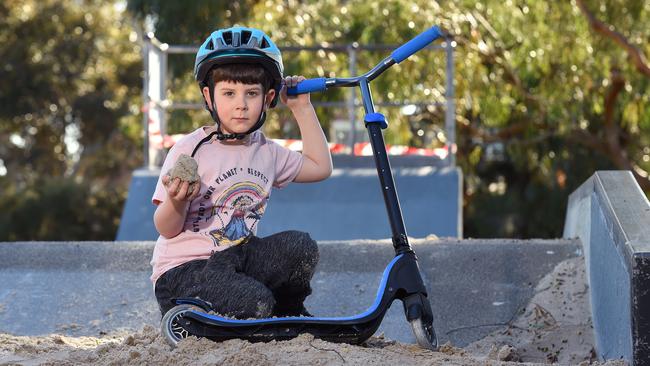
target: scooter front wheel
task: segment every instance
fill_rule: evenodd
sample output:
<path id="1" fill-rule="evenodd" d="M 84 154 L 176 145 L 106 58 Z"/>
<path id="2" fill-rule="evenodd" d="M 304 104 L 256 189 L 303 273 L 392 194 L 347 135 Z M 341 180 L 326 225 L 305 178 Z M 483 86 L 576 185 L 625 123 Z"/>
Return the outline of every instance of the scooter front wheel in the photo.
<path id="1" fill-rule="evenodd" d="M 432 323 L 425 324 L 420 316 L 419 318 L 409 321 L 417 342 L 420 347 L 434 351 L 438 350 L 438 344 L 436 335 Z"/>
<path id="2" fill-rule="evenodd" d="M 173 347 L 175 347 L 179 341 L 188 337 L 191 335 L 182 325 L 182 320 L 187 312 L 194 310 L 202 311 L 202 309 L 197 306 L 189 304 L 182 304 L 176 306 L 165 313 L 161 321 L 161 332 L 167 343 Z"/>

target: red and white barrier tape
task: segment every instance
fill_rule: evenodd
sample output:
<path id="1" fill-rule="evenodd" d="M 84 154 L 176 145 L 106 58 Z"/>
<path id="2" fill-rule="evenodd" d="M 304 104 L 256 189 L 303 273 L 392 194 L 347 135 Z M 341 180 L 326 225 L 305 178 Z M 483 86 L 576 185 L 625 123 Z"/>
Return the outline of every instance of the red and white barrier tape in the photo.
<path id="1" fill-rule="evenodd" d="M 448 155 L 448 149 L 446 146 L 441 148 L 418 148 L 400 145 L 385 145 L 389 155 L 409 155 L 434 156 L 444 160 Z M 153 128 L 155 124 L 150 118 L 150 146 L 157 149 L 169 148 L 175 144 L 185 134 L 165 135 L 163 139 L 159 129 Z M 302 141 L 294 139 L 271 139 L 275 142 L 282 146 L 294 151 L 302 151 Z M 359 156 L 372 156 L 373 154 L 371 146 L 369 142 L 360 142 L 354 144 L 354 155 Z M 349 145 L 338 143 L 328 143 L 331 154 L 346 154 L 350 152 Z"/>

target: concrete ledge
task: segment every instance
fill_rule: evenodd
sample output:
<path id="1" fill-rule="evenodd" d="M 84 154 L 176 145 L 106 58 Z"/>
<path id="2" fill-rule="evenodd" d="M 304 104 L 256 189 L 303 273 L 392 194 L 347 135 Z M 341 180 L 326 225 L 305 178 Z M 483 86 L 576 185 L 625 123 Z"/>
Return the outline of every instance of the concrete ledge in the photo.
<path id="1" fill-rule="evenodd" d="M 4 263 L 1 269 L 24 270 L 61 270 L 74 271 L 78 270 L 95 271 L 99 270 L 106 271 L 124 271 L 128 272 L 145 271 L 151 271 L 150 261 L 155 243 L 150 241 L 130 242 L 89 242 L 0 242 L 0 260 Z"/>
<path id="2" fill-rule="evenodd" d="M 592 312 L 598 357 L 606 360 L 622 358 L 636 365 L 650 365 L 650 204 L 629 171 L 598 171 L 569 197 L 564 233 L 565 238 L 580 238 L 584 248 L 587 270 L 591 291 Z"/>

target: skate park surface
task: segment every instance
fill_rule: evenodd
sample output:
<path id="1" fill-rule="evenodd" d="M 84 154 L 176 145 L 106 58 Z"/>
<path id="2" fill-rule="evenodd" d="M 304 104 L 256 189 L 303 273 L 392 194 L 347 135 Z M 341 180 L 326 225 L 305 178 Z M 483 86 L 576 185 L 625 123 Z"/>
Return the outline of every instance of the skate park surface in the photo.
<path id="1" fill-rule="evenodd" d="M 566 217 L 564 239 L 542 240 L 423 238 L 410 240 L 417 254 L 434 313 L 434 325 L 442 344 L 448 341 L 457 347 L 464 347 L 496 332 L 508 330 L 513 320 L 530 305 L 540 281 L 558 265 L 568 260 L 576 259 L 585 262 L 594 321 L 595 351 L 600 359 L 623 358 L 635 364 L 644 364 L 647 354 L 647 301 L 648 255 L 650 207 L 628 172 L 604 172 L 596 174 L 570 197 Z M 139 330 L 145 323 L 157 327 L 160 317 L 149 280 L 150 270 L 149 262 L 154 243 L 150 241 L 124 241 L 120 242 L 26 242 L 0 243 L 0 258 L 4 264 L 0 270 L 0 332 L 18 335 L 43 335 L 53 333 L 96 336 L 119 330 Z M 394 254 L 390 240 L 372 240 L 319 241 L 321 260 L 312 283 L 314 291 L 305 304 L 315 316 L 347 316 L 362 312 L 372 304 L 384 268 Z M 414 341 L 400 302 L 394 302 L 379 330 L 387 338 L 409 343 Z M 604 333 L 614 342 L 603 342 Z"/>
<path id="2" fill-rule="evenodd" d="M 3 311 L 0 315 L 0 331 L 25 335 L 40 335 L 58 332 L 77 335 L 93 335 L 121 328 L 138 329 L 144 324 L 158 325 L 160 316 L 149 279 L 150 271 L 149 261 L 154 242 L 86 242 L 68 243 L 54 242 L 34 243 L 7 243 L 0 246 L 0 256 L 9 264 L 0 270 L 0 281 L 3 285 L 0 300 Z M 488 240 L 445 240 L 417 240 L 413 243 L 434 310 L 436 327 L 443 342 L 450 340 L 454 345 L 463 346 L 489 333 L 509 321 L 518 310 L 528 302 L 538 281 L 559 262 L 581 254 L 577 241 L 565 240 L 544 241 Z M 319 242 L 321 260 L 313 280 L 313 293 L 305 303 L 315 316 L 348 316 L 363 312 L 373 303 L 383 270 L 394 255 L 390 241 Z M 414 339 L 405 317 L 401 304 L 398 300 L 392 306 L 380 329 L 388 338 L 412 343 Z M 469 327 L 465 330 L 449 331 Z"/>

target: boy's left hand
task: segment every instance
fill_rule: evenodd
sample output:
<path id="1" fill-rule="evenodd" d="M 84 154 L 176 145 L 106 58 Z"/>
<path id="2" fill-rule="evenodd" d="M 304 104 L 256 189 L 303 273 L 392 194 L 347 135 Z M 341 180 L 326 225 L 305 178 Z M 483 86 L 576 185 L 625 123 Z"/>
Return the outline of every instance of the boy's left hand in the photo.
<path id="1" fill-rule="evenodd" d="M 306 79 L 303 75 L 299 76 L 293 75 L 295 76 L 286 76 L 283 81 L 283 85 L 280 94 L 280 98 L 281 102 L 291 109 L 307 106 L 311 104 L 310 99 L 310 94 L 308 93 L 301 94 L 294 96 L 287 96 L 287 87 L 294 87 L 300 82 Z"/>

